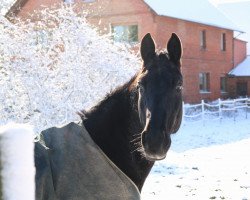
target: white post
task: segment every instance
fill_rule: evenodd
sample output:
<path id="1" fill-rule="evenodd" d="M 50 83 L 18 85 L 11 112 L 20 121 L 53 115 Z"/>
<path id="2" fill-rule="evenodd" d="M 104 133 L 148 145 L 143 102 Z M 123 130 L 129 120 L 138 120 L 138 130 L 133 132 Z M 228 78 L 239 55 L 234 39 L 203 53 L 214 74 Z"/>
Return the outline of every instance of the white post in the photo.
<path id="1" fill-rule="evenodd" d="M 220 124 L 222 120 L 222 105 L 220 97 L 218 100 L 219 108 L 219 114 Z"/>
<path id="2" fill-rule="evenodd" d="M 2 158 L 1 153 L 1 149 L 0 151 L 0 200 L 3 200 L 3 195 L 2 191 L 3 187 L 2 178 L 1 172 L 2 174 L 2 169 L 1 156 Z M 0 146 L 1 144 L 1 136 L 0 138 Z"/>
<path id="3" fill-rule="evenodd" d="M 247 102 L 247 110 L 246 108 L 247 112 L 247 119 L 248 117 L 248 110 L 250 107 L 249 108 L 250 98 L 248 98 L 246 104 Z"/>
<path id="4" fill-rule="evenodd" d="M 248 111 L 248 100 L 247 98 L 245 102 L 246 110 L 246 119 L 249 117 L 247 116 L 248 114 L 247 115 Z"/>
<path id="5" fill-rule="evenodd" d="M 185 116 L 184 118 L 185 114 L 185 104 L 183 100 L 182 105 L 182 110 L 183 108 L 182 113 L 182 122 L 184 125 L 185 121 Z"/>
<path id="6" fill-rule="evenodd" d="M 236 100 L 235 102 L 235 98 L 233 101 L 234 114 L 234 122 L 236 121 L 236 117 L 235 114 L 236 116 L 236 111 L 235 106 L 236 108 L 235 104 Z"/>
<path id="7" fill-rule="evenodd" d="M 35 178 L 34 155 L 34 136 L 32 128 L 30 126 L 21 124 L 9 124 L 0 128 L 0 159 L 2 164 L 0 169 L 2 189 L 2 200 L 35 200 Z"/>
<path id="8" fill-rule="evenodd" d="M 205 111 L 204 104 L 204 100 L 201 101 L 202 107 L 202 116 L 203 126 L 204 124 L 204 119 L 205 121 L 204 117 Z"/>

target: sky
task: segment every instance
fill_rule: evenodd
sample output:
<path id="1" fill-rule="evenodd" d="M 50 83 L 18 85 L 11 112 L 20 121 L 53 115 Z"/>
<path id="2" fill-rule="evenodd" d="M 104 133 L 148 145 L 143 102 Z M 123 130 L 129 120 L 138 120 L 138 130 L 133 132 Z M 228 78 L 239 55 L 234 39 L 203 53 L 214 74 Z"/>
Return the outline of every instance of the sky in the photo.
<path id="1" fill-rule="evenodd" d="M 217 5 L 217 4 L 226 3 L 239 2 L 250 1 L 248 0 L 210 0 L 210 2 L 211 2 Z"/>

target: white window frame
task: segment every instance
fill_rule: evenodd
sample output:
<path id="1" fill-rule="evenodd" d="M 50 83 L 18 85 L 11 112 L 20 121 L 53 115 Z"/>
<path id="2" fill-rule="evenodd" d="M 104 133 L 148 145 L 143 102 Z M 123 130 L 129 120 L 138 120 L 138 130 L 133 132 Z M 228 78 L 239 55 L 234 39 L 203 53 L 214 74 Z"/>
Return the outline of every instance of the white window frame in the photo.
<path id="1" fill-rule="evenodd" d="M 138 25 L 136 24 L 131 24 L 127 25 L 111 25 L 111 31 L 113 35 L 113 39 L 115 42 L 130 43 L 137 43 L 139 41 L 139 37 L 138 33 L 139 35 Z M 136 29 L 136 34 L 135 39 L 131 39 L 129 35 L 127 35 L 129 32 L 129 28 L 131 27 L 135 27 Z M 117 33 L 119 31 L 121 36 L 120 36 L 116 33 L 115 29 L 117 29 Z"/>
<path id="2" fill-rule="evenodd" d="M 200 72 L 199 75 L 199 89 L 200 93 L 210 93 L 210 73 L 206 72 Z"/>

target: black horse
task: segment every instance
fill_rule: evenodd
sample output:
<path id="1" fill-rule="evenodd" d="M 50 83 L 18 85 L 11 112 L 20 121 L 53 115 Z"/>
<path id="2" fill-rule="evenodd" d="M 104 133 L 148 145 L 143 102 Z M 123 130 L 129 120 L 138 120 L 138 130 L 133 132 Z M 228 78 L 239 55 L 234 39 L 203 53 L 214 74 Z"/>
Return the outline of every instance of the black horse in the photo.
<path id="1" fill-rule="evenodd" d="M 104 153 L 126 176 L 130 178 L 140 191 L 155 161 L 164 159 L 171 144 L 171 134 L 176 133 L 180 126 L 182 117 L 182 86 L 183 82 L 181 72 L 181 60 L 182 50 L 181 43 L 177 35 L 173 33 L 167 44 L 167 52 L 164 51 L 157 53 L 155 49 L 155 44 L 150 34 L 146 34 L 142 40 L 140 49 L 143 62 L 141 70 L 131 80 L 108 95 L 97 105 L 90 110 L 81 112 L 82 124 L 77 127 L 71 124 L 63 129 L 52 128 L 42 133 L 40 142 L 36 146 L 35 158 L 37 171 L 36 178 L 36 199 L 112 199 L 112 197 L 84 197 L 80 194 L 73 197 L 71 193 L 77 193 L 79 189 L 73 189 L 79 186 L 86 175 L 81 178 L 81 173 L 85 172 L 89 175 L 86 169 L 82 167 L 84 161 L 78 167 L 80 160 L 84 160 L 82 151 L 79 145 L 83 146 L 80 140 L 81 136 L 72 137 L 72 132 L 77 132 L 81 135 L 81 127 L 85 128 L 94 142 Z M 65 132 L 58 137 L 64 139 L 55 139 L 55 132 Z M 99 178 L 97 174 L 93 174 L 91 180 Z M 120 191 L 118 184 L 110 186 Z M 70 157 L 70 160 L 64 161 L 65 157 Z M 91 170 L 97 165 L 93 164 Z M 93 157 L 87 162 L 92 162 Z M 65 170 L 69 165 L 70 169 Z M 92 184 L 91 181 L 85 184 Z M 105 175 L 103 181 L 105 181 Z"/>

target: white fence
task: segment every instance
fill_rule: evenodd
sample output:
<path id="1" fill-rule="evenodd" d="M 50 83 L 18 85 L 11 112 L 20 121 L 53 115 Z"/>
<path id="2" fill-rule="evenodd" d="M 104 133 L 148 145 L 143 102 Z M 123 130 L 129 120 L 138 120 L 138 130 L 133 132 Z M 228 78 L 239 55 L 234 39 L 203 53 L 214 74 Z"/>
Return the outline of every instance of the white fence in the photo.
<path id="1" fill-rule="evenodd" d="M 250 110 L 250 98 L 240 98 L 242 99 L 224 100 L 218 99 L 217 101 L 210 103 L 205 103 L 203 99 L 200 104 L 191 105 L 189 104 L 184 104 L 183 107 L 183 122 L 196 122 L 201 121 L 205 122 L 207 120 L 219 120 L 221 121 L 224 117 L 228 117 L 233 118 L 234 122 L 235 121 L 237 116 L 239 113 L 243 114 L 246 119 L 248 118 L 248 113 Z"/>

